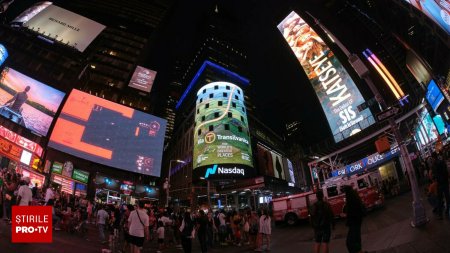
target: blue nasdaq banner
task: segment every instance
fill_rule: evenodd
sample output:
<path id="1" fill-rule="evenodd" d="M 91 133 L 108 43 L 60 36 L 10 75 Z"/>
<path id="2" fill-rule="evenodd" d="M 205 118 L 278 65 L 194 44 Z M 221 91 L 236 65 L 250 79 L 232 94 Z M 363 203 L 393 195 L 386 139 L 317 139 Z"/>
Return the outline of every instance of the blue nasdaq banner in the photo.
<path id="1" fill-rule="evenodd" d="M 8 56 L 8 52 L 5 47 L 1 44 L 0 45 L 0 66 L 4 63 Z"/>
<path id="2" fill-rule="evenodd" d="M 341 141 L 371 125 L 375 122 L 369 109 L 358 111 L 357 106 L 366 102 L 348 73 L 333 52 L 316 32 L 295 12 L 292 12 L 277 26 L 280 31 L 303 68 L 314 89 L 328 120 L 329 125 L 333 134 L 335 142 Z"/>

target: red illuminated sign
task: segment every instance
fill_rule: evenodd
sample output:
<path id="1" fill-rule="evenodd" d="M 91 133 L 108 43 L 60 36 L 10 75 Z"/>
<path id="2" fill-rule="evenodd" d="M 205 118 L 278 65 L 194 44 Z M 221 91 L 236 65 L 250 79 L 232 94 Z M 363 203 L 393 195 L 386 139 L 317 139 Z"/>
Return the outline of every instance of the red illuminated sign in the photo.
<path id="1" fill-rule="evenodd" d="M 6 128 L 2 126 L 0 126 L 0 137 L 2 137 L 20 146 L 21 147 L 31 151 L 35 153 L 39 156 L 41 156 L 43 151 L 42 147 L 38 144 L 21 136 Z"/>

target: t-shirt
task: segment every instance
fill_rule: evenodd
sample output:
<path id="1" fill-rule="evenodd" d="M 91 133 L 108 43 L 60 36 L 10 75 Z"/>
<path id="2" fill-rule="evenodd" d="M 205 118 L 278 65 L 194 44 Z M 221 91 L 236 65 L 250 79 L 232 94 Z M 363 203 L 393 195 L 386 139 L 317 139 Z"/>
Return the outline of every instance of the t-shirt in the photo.
<path id="1" fill-rule="evenodd" d="M 261 233 L 269 235 L 271 234 L 271 218 L 269 216 L 263 215 L 260 217 L 259 226 L 259 233 Z"/>
<path id="2" fill-rule="evenodd" d="M 54 194 L 52 190 L 53 189 L 48 188 L 46 191 L 45 202 L 46 203 L 51 199 L 55 198 L 54 197 Z"/>
<path id="3" fill-rule="evenodd" d="M 130 235 L 138 237 L 144 237 L 145 233 L 144 232 L 145 228 L 144 226 L 148 227 L 149 225 L 149 218 L 145 210 L 135 210 L 130 213 L 128 220 L 129 224 L 130 222 L 129 233 Z M 139 211 L 139 218 L 137 212 L 137 211 Z"/>
<path id="4" fill-rule="evenodd" d="M 102 209 L 97 212 L 97 216 L 98 224 L 105 224 L 107 219 L 109 218 L 109 216 L 107 212 L 103 209 Z"/>
<path id="5" fill-rule="evenodd" d="M 158 228 L 157 231 L 158 239 L 164 239 L 165 230 L 163 226 L 162 226 Z"/>
<path id="6" fill-rule="evenodd" d="M 19 189 L 18 192 L 18 196 L 22 197 L 21 198 L 20 201 L 19 206 L 27 206 L 30 204 L 28 203 L 32 201 L 32 192 L 30 188 L 26 185 L 22 185 Z"/>

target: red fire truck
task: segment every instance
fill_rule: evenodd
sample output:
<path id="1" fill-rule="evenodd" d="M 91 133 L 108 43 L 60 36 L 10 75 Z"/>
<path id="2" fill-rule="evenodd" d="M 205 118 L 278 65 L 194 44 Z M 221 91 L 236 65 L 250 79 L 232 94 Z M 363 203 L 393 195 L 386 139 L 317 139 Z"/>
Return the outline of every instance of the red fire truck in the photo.
<path id="1" fill-rule="evenodd" d="M 378 172 L 371 173 L 360 175 L 356 175 L 349 177 L 345 176 L 335 177 L 327 180 L 322 187 L 324 193 L 325 199 L 329 202 L 336 217 L 343 217 L 344 215 L 343 211 L 345 203 L 345 195 L 340 189 L 345 185 L 349 185 L 358 191 L 360 197 L 368 210 L 384 205 L 384 197 L 378 191 L 377 184 L 382 181 Z M 309 218 L 309 213 L 310 207 L 316 200 L 316 195 L 311 191 L 305 193 L 297 194 L 284 197 L 278 198 L 272 200 L 273 208 L 273 216 L 275 221 L 283 221 L 291 225 L 295 224 L 299 220 Z"/>

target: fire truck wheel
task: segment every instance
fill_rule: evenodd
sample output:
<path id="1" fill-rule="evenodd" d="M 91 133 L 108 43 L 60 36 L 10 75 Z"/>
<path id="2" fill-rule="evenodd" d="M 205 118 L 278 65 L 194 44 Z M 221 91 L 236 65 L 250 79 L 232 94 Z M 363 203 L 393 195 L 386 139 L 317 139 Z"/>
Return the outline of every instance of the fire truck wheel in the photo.
<path id="1" fill-rule="evenodd" d="M 295 214 L 291 213 L 290 213 L 288 214 L 287 214 L 285 218 L 286 222 L 289 226 L 292 226 L 296 224 L 298 219 L 298 218 Z"/>

